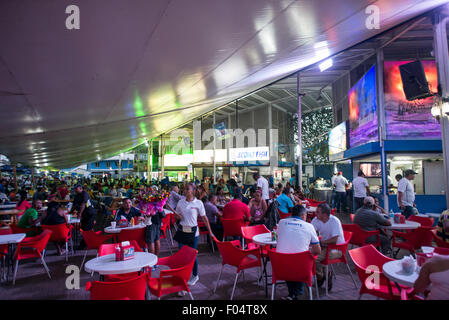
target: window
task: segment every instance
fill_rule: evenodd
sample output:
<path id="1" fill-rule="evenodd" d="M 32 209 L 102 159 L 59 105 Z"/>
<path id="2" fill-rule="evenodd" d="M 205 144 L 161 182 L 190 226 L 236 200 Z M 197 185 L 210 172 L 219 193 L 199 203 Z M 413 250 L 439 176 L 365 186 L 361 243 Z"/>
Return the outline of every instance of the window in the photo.
<path id="1" fill-rule="evenodd" d="M 99 168 L 100 167 L 100 163 L 99 162 L 95 162 L 94 164 L 95 168 Z"/>

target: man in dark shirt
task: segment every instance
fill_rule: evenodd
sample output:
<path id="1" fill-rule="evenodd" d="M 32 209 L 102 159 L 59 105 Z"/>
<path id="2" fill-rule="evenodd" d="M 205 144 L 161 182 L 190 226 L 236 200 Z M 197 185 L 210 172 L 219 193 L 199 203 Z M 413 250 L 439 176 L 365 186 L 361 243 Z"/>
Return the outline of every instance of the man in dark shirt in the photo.
<path id="1" fill-rule="evenodd" d="M 133 217 L 139 217 L 141 216 L 141 212 L 136 208 L 132 206 L 132 201 L 128 198 L 127 198 L 123 200 L 122 207 L 117 211 L 116 216 L 116 220 L 119 221 L 123 215 L 129 222 L 130 222 Z"/>
<path id="2" fill-rule="evenodd" d="M 370 197 L 364 197 L 364 205 L 356 211 L 354 219 L 354 224 L 356 224 L 362 229 L 368 231 L 380 230 L 380 235 L 381 249 L 383 254 L 389 254 L 391 251 L 391 244 L 389 238 L 382 232 L 381 227 L 384 226 L 391 226 L 391 222 L 380 214 L 375 211 L 375 205 L 374 198 Z M 365 242 L 372 243 L 377 241 L 377 236 L 372 236 L 367 238 Z"/>
<path id="3" fill-rule="evenodd" d="M 90 202 L 90 198 L 88 192 L 84 191 L 82 185 L 78 184 L 74 186 L 75 195 L 72 208 L 70 213 L 75 213 L 80 217 L 81 229 L 84 231 L 92 230 L 93 228 L 96 211 Z M 84 239 L 82 239 L 79 247 L 80 251 L 84 249 L 86 245 Z"/>
<path id="4" fill-rule="evenodd" d="M 218 209 L 216 205 L 217 203 L 217 197 L 215 194 L 211 193 L 208 197 L 208 201 L 204 204 L 205 211 L 211 227 L 213 234 L 217 236 L 219 238 L 217 239 L 222 239 L 223 235 L 223 228 L 221 224 L 217 218 L 222 216 Z"/>

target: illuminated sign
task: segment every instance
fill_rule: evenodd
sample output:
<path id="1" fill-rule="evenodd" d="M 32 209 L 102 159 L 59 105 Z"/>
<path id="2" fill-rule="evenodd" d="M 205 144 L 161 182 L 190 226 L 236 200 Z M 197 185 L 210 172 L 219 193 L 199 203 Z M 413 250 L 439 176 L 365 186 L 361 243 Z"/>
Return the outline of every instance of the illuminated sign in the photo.
<path id="1" fill-rule="evenodd" d="M 193 163 L 213 163 L 213 159 L 214 151 L 210 149 L 205 149 L 207 150 L 194 150 L 193 157 Z M 225 149 L 216 149 L 215 152 L 216 158 L 216 162 L 220 163 L 223 162 L 227 162 L 227 150 Z"/>
<path id="2" fill-rule="evenodd" d="M 242 148 L 238 148 L 230 149 L 229 152 L 229 161 L 235 162 L 244 161 L 266 161 L 270 160 L 269 155 L 269 148 L 268 146 L 266 147 Z"/>

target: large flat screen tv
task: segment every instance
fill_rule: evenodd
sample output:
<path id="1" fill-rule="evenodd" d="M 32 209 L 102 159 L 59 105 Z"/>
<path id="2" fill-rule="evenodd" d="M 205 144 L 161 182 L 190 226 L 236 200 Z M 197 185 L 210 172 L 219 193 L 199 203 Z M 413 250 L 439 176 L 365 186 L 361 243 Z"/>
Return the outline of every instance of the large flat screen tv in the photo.
<path id="1" fill-rule="evenodd" d="M 404 93 L 399 66 L 412 61 L 384 61 L 384 83 L 386 134 L 387 140 L 418 139 L 441 139 L 441 131 L 439 122 L 432 117 L 431 110 L 433 103 L 433 98 L 418 99 L 413 101 L 408 101 Z M 421 61 L 429 85 L 430 91 L 437 92 L 437 70 L 435 61 Z"/>
<path id="2" fill-rule="evenodd" d="M 351 148 L 378 140 L 377 100 L 376 93 L 376 81 L 375 66 L 373 66 L 354 86 L 348 93 L 349 103 L 349 133 L 350 146 Z"/>
<path id="3" fill-rule="evenodd" d="M 329 131 L 328 141 L 329 149 L 329 158 L 332 160 L 337 157 L 341 155 L 342 156 L 344 151 L 347 150 L 347 141 L 348 143 L 347 134 L 347 122 L 343 122 L 338 125 L 334 128 Z"/>

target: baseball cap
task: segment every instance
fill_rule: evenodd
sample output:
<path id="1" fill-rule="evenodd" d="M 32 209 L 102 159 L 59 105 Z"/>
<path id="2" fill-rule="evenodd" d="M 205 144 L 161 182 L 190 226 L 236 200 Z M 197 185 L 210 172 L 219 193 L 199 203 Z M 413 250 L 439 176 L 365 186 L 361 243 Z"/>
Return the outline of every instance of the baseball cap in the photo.
<path id="1" fill-rule="evenodd" d="M 367 205 L 374 205 L 375 202 L 373 197 L 369 196 L 367 197 L 365 197 L 364 200 L 364 204 Z"/>
<path id="2" fill-rule="evenodd" d="M 81 187 L 82 189 L 82 185 L 80 184 L 75 184 L 74 188 L 76 189 L 77 188 Z"/>
<path id="3" fill-rule="evenodd" d="M 415 170 L 409 169 L 405 171 L 404 174 L 406 176 L 412 174 L 417 174 L 417 172 L 413 171 Z"/>

